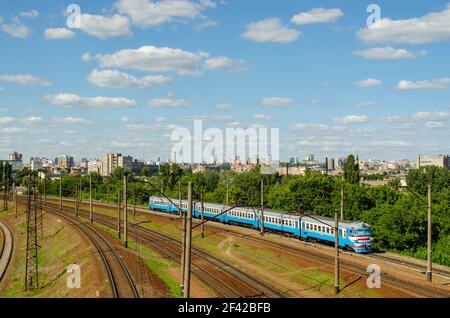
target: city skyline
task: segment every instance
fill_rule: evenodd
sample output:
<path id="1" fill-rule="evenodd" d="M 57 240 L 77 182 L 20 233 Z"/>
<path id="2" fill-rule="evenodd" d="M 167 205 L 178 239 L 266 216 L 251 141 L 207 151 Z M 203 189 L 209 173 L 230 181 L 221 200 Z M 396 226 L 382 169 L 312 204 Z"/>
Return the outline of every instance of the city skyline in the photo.
<path id="1" fill-rule="evenodd" d="M 404 11 L 404 5 L 387 1 L 377 1 L 383 19 L 378 30 L 367 27 L 369 1 L 351 3 L 344 1 L 260 2 L 257 11 L 253 4 L 234 1 L 176 1 L 78 1 L 82 15 L 80 30 L 67 27 L 66 3 L 0 2 L 0 39 L 3 43 L 0 64 L 0 159 L 16 150 L 28 157 L 56 157 L 65 152 L 77 158 L 101 158 L 105 153 L 118 152 L 146 159 L 171 157 L 170 133 L 175 128 L 181 126 L 193 130 L 193 119 L 203 119 L 205 128 L 214 127 L 224 130 L 228 127 L 280 128 L 280 158 L 286 160 L 293 156 L 302 158 L 311 153 L 322 159 L 326 157 L 344 157 L 351 153 L 365 159 L 414 160 L 419 155 L 450 154 L 450 121 L 448 57 L 450 52 L 450 1 L 431 1 L 415 4 Z"/>

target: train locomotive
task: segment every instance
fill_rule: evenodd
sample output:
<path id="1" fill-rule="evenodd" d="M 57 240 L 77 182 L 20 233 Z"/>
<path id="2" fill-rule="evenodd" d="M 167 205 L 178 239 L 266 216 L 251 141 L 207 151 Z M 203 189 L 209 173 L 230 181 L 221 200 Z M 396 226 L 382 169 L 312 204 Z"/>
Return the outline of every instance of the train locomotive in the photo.
<path id="1" fill-rule="evenodd" d="M 264 210 L 263 217 L 263 221 L 264 229 L 271 231 L 289 235 L 300 239 L 319 242 L 327 244 L 335 244 L 335 223 L 334 219 L 318 216 L 302 216 L 289 214 L 285 212 L 270 210 Z M 250 208 L 239 207 L 231 209 L 233 207 L 217 204 L 204 202 L 203 207 L 203 218 L 223 223 L 249 227 L 256 229 L 260 229 L 261 212 Z M 354 222 L 339 220 L 339 247 L 351 250 L 357 253 L 370 253 L 372 237 L 370 225 L 362 222 Z M 188 200 L 183 200 L 171 199 L 171 201 L 165 198 L 153 196 L 149 198 L 148 209 L 174 214 L 179 214 L 178 204 L 181 204 L 182 211 L 186 212 L 188 207 Z M 194 218 L 200 218 L 202 209 L 201 202 L 195 201 L 193 203 L 192 214 Z M 172 204 L 172 200 L 176 205 Z"/>

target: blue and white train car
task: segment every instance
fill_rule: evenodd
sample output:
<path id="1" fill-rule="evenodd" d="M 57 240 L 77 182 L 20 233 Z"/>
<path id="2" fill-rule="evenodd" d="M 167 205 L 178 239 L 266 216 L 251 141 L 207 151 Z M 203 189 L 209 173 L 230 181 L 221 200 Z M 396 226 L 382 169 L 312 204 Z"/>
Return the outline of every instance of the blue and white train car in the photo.
<path id="1" fill-rule="evenodd" d="M 317 216 L 302 216 L 294 215 L 279 211 L 265 210 L 263 214 L 264 229 L 283 233 L 307 240 L 313 240 L 333 244 L 335 243 L 335 238 L 334 227 L 335 223 L 334 219 Z M 231 207 L 212 203 L 203 203 L 203 212 L 204 218 L 223 223 L 240 225 L 256 229 L 260 228 L 262 216 L 261 211 L 256 211 L 251 208 L 246 208 L 240 207 L 231 209 Z M 371 252 L 371 230 L 369 225 L 361 222 L 353 222 L 339 220 L 339 246 L 342 248 L 347 248 L 359 253 L 367 253 Z M 184 200 L 171 199 L 173 205 L 168 199 L 159 197 L 150 197 L 149 202 L 149 209 L 175 214 L 179 213 L 179 207 L 180 203 L 183 212 L 187 212 L 188 202 Z M 201 202 L 193 202 L 192 212 L 194 218 L 200 218 L 202 211 Z"/>
<path id="2" fill-rule="evenodd" d="M 343 248 L 348 248 L 359 253 L 367 253 L 372 251 L 370 247 L 372 239 L 371 236 L 370 226 L 361 222 L 352 222 L 339 220 L 339 230 L 338 234 L 339 240 L 339 246 Z M 301 217 L 301 237 L 305 239 L 311 239 L 335 244 L 335 219 L 316 216 L 314 217 Z"/>

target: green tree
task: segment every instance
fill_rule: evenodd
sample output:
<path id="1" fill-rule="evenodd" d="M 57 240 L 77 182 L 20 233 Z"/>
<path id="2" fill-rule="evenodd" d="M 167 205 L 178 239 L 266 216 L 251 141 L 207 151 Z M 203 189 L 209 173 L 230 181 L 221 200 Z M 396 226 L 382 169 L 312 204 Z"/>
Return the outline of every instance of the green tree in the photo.
<path id="1" fill-rule="evenodd" d="M 359 184 L 360 178 L 359 164 L 356 161 L 354 155 L 349 155 L 345 162 L 344 167 L 344 177 L 345 181 L 351 184 Z"/>

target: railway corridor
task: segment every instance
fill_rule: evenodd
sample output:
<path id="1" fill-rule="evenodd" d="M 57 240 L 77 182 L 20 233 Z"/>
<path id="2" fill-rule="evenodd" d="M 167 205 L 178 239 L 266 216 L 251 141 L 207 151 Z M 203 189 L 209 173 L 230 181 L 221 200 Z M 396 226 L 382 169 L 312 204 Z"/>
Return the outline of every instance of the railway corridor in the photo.
<path id="1" fill-rule="evenodd" d="M 302 242 L 272 234 L 267 234 L 263 239 L 253 230 L 224 225 L 210 222 L 206 226 L 205 239 L 200 238 L 199 231 L 194 230 L 193 241 L 196 248 L 205 251 L 238 268 L 249 276 L 257 277 L 259 281 L 278 290 L 286 297 L 332 297 L 333 265 L 332 249 L 321 244 Z M 343 289 L 339 297 L 446 297 L 449 293 L 448 285 L 442 282 L 431 285 L 420 282 L 421 277 L 417 272 L 405 270 L 400 271 L 394 264 L 383 264 L 383 287 L 379 289 L 368 289 L 366 285 L 366 272 L 367 264 L 373 263 L 352 253 L 343 252 L 341 256 L 341 285 Z M 180 225 L 176 218 L 160 213 L 153 213 L 149 214 L 147 210 L 138 209 L 134 222 L 148 222 L 145 227 L 179 240 L 180 236 Z M 109 216 L 113 221 L 116 214 L 115 207 L 101 204 L 95 204 L 94 212 Z M 64 203 L 70 205 L 70 201 Z"/>

